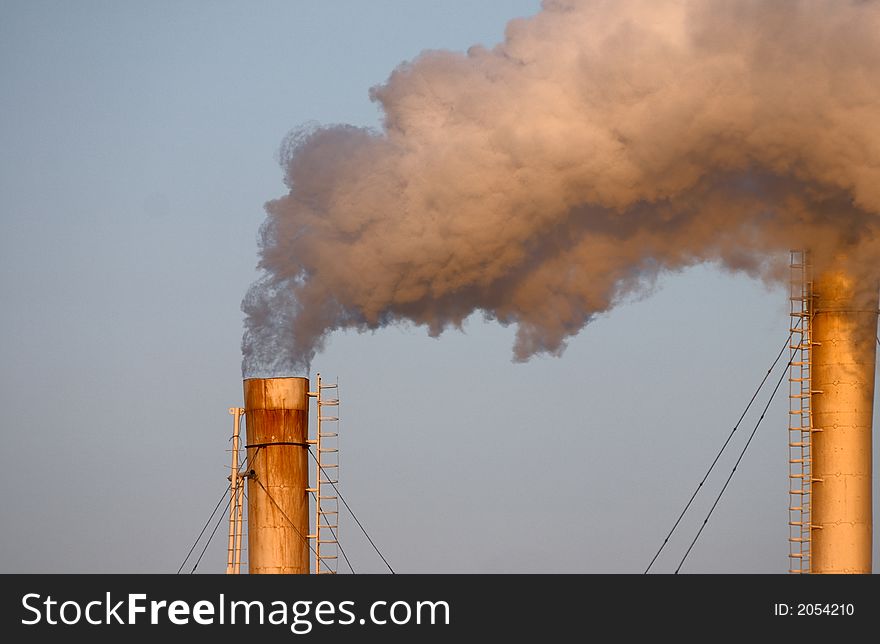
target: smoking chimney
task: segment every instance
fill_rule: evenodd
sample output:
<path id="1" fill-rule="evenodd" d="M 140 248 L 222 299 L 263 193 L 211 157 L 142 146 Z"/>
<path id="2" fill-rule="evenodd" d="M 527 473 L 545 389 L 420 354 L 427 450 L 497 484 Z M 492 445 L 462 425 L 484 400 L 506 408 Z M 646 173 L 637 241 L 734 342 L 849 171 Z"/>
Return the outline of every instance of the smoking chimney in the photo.
<path id="1" fill-rule="evenodd" d="M 248 479 L 248 561 L 250 574 L 309 574 L 308 454 L 308 378 L 252 378 L 243 380 L 246 420 Z"/>
<path id="2" fill-rule="evenodd" d="M 432 50 L 403 63 L 369 93 L 384 115 L 379 129 L 339 125 L 301 127 L 286 138 L 279 155 L 288 192 L 268 202 L 260 237 L 260 275 L 241 303 L 246 315 L 242 367 L 245 376 L 305 372 L 331 332 L 348 329 L 373 330 L 402 321 L 425 327 L 432 336 L 462 325 L 474 313 L 517 327 L 513 358 L 521 362 L 537 354 L 561 355 L 567 342 L 597 316 L 651 285 L 658 274 L 708 262 L 772 281 L 782 276 L 781 253 L 792 246 L 807 247 L 824 257 L 845 249 L 856 271 L 828 267 L 816 284 L 815 321 L 815 431 L 813 515 L 807 523 L 815 543 L 814 572 L 869 571 L 871 531 L 871 423 L 877 291 L 860 292 L 880 276 L 880 136 L 880 84 L 871 81 L 880 63 L 880 2 L 786 2 L 691 0 L 685 2 L 546 0 L 537 15 L 508 22 L 503 42 L 490 49 L 477 45 L 462 53 Z"/>
<path id="3" fill-rule="evenodd" d="M 811 573 L 872 573 L 872 429 L 878 296 L 876 286 L 872 283 L 869 288 L 861 284 L 845 269 L 838 266 L 825 271 L 815 280 L 813 296 L 813 330 L 812 399 L 813 421 L 812 552 Z"/>

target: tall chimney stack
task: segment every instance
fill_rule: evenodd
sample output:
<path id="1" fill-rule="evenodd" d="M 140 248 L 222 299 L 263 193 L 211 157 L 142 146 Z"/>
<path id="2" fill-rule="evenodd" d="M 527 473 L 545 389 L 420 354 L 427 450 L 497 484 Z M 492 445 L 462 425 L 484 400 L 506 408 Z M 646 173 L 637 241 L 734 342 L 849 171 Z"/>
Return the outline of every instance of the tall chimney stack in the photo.
<path id="1" fill-rule="evenodd" d="M 817 276 L 813 286 L 812 411 L 812 522 L 811 573 L 872 573 L 872 427 L 878 300 L 877 285 L 860 283 L 840 263 Z"/>
<path id="2" fill-rule="evenodd" d="M 308 453 L 308 378 L 244 379 L 244 393 L 246 420 L 248 479 L 248 561 L 250 574 L 309 574 Z"/>

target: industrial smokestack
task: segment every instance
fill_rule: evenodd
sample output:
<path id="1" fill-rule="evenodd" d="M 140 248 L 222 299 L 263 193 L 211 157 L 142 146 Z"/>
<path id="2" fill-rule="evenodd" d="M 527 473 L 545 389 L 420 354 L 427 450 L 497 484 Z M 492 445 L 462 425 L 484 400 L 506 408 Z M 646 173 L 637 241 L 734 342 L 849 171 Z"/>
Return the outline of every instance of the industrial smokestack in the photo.
<path id="1" fill-rule="evenodd" d="M 812 446 L 812 546 L 810 571 L 814 573 L 872 573 L 872 428 L 878 299 L 877 283 L 862 283 L 841 264 L 821 273 L 814 283 L 813 293 L 812 408 L 813 441 Z"/>
<path id="2" fill-rule="evenodd" d="M 250 574 L 309 574 L 309 548 L 308 453 L 308 378 L 244 379 L 244 394 L 246 419 L 248 479 L 248 562 Z"/>
<path id="3" fill-rule="evenodd" d="M 513 358 L 521 362 L 541 353 L 560 355 L 570 337 L 634 291 L 649 287 L 660 272 L 709 262 L 771 281 L 785 277 L 784 251 L 792 247 L 810 248 L 819 267 L 839 251 L 849 256 L 846 272 L 830 271 L 817 285 L 816 354 L 815 461 L 814 571 L 870 570 L 870 422 L 873 376 L 876 293 L 864 299 L 858 286 L 877 283 L 880 252 L 880 93 L 880 2 L 829 0 L 790 2 L 695 0 L 545 0 L 538 15 L 508 23 L 504 41 L 491 49 L 475 45 L 466 52 L 428 51 L 394 69 L 386 82 L 369 90 L 385 117 L 379 130 L 342 125 L 303 128 L 289 136 L 280 153 L 288 193 L 267 203 L 260 243 L 262 277 L 251 286 L 241 305 L 246 315 L 242 366 L 245 376 L 305 373 L 330 333 L 339 329 L 373 330 L 399 321 L 423 326 L 434 336 L 475 314 L 517 327 Z"/>

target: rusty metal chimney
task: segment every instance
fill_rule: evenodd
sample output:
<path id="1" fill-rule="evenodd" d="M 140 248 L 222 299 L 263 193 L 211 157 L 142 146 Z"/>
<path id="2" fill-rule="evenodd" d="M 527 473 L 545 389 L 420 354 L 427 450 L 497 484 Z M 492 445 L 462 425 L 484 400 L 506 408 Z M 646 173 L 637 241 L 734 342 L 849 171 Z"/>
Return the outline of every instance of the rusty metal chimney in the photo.
<path id="1" fill-rule="evenodd" d="M 308 452 L 309 379 L 295 377 L 290 378 L 250 378 L 243 381 L 245 406 L 248 473 L 248 564 L 250 574 L 309 574 L 309 545 Z"/>
<path id="2" fill-rule="evenodd" d="M 872 428 L 878 301 L 876 284 L 863 285 L 839 264 L 816 277 L 813 290 L 812 422 L 814 430 L 812 451 L 812 573 L 872 573 Z"/>

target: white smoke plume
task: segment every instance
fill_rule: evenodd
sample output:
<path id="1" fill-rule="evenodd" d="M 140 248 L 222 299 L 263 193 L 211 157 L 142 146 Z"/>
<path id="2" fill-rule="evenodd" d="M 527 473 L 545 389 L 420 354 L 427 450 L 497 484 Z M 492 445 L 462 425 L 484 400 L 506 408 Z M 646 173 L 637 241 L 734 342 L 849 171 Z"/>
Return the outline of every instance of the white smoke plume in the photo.
<path id="1" fill-rule="evenodd" d="M 281 148 L 288 194 L 268 203 L 261 233 L 261 278 L 242 302 L 246 318 L 243 368 L 247 376 L 304 373 L 329 333 L 337 329 L 369 330 L 406 320 L 437 334 L 479 310 L 488 319 L 517 326 L 514 359 L 525 360 L 537 353 L 557 354 L 591 319 L 662 272 L 709 261 L 771 281 L 782 275 L 789 248 L 811 247 L 818 261 L 842 250 L 865 273 L 876 279 L 880 214 L 880 5 L 876 2 L 837 0 L 546 0 L 538 15 L 509 22 L 503 43 L 491 49 L 475 46 L 465 53 L 431 50 L 400 66 L 370 94 L 385 113 L 381 131 L 338 125 L 299 130 Z"/>

